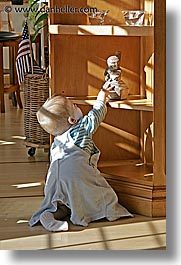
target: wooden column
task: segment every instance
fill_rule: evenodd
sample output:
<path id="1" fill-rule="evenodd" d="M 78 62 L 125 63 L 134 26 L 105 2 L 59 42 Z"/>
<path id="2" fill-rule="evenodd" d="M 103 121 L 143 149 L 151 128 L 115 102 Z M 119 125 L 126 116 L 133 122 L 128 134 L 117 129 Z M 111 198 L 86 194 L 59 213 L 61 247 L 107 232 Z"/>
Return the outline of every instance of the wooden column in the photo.
<path id="1" fill-rule="evenodd" d="M 155 26 L 156 24 L 154 37 L 155 41 L 155 59 L 154 57 L 155 65 L 155 81 L 154 88 L 155 86 L 154 101 L 154 136 L 155 142 L 154 163 L 154 186 L 164 185 L 166 181 L 165 171 L 166 169 L 165 157 L 166 151 L 166 79 L 165 75 L 166 69 L 166 23 L 166 1 L 162 1 L 156 0 L 155 3 Z"/>

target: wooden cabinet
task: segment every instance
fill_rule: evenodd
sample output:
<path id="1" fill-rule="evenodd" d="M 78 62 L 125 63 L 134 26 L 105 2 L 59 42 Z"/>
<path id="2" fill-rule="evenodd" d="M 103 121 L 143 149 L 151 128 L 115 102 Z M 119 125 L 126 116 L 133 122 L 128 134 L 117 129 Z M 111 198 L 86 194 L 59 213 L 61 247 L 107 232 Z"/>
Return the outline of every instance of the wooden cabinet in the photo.
<path id="1" fill-rule="evenodd" d="M 51 94 L 59 94 L 69 97 L 74 101 L 79 104 L 85 113 L 90 109 L 104 81 L 104 71 L 107 66 L 106 59 L 117 51 L 121 51 L 121 59 L 122 79 L 129 88 L 129 96 L 127 100 L 109 102 L 107 115 L 94 137 L 95 142 L 101 151 L 99 167 L 108 181 L 118 194 L 120 202 L 132 212 L 148 216 L 165 216 L 166 203 L 165 148 L 165 4 L 165 0 L 150 0 L 102 1 L 96 0 L 84 1 L 66 1 L 50 0 L 49 6 L 55 9 L 64 7 L 64 12 L 55 13 L 51 11 L 49 20 L 50 44 L 50 85 Z M 83 13 L 65 12 L 66 7 L 74 7 L 78 9 L 82 7 L 95 7 L 99 9 L 110 9 L 103 25 L 87 25 L 87 16 Z M 125 25 L 121 11 L 125 9 L 133 10 L 144 9 L 148 13 L 143 26 L 129 26 Z"/>

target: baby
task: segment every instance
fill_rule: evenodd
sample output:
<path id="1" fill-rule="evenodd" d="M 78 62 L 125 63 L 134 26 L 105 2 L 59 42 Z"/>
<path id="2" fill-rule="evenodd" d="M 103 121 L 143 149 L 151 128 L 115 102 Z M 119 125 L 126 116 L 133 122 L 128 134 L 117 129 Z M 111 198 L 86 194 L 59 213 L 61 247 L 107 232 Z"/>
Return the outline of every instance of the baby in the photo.
<path id="1" fill-rule="evenodd" d="M 44 192 L 44 199 L 39 210 L 32 216 L 29 222 L 31 227 L 40 221 L 43 227 L 50 231 L 68 231 L 68 223 L 64 218 L 68 215 L 72 223 L 76 225 L 88 226 L 91 221 L 106 218 L 111 222 L 121 217 L 131 217 L 132 215 L 127 209 L 120 205 L 116 194 L 97 168 L 97 163 L 99 158 L 100 152 L 92 140 L 93 135 L 106 115 L 106 99 L 112 88 L 105 84 L 100 92 L 94 105 L 87 115 L 83 116 L 81 109 L 74 104 L 67 98 L 59 96 L 52 97 L 46 101 L 37 113 L 37 117 L 40 124 L 47 132 L 55 136 L 50 152 L 50 165 L 47 176 Z"/>

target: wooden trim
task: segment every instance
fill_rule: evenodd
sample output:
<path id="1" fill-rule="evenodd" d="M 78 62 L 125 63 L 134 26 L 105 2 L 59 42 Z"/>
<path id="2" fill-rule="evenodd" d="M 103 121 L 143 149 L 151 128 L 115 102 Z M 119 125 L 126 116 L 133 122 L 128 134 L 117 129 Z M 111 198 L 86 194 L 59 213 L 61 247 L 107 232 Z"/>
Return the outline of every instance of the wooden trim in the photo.
<path id="1" fill-rule="evenodd" d="M 1 113 L 4 113 L 5 111 L 4 96 L 4 87 L 3 72 L 3 44 L 4 43 L 0 42 L 0 101 L 1 109 Z"/>
<path id="2" fill-rule="evenodd" d="M 134 183 L 127 183 L 121 180 L 116 180 L 110 178 L 106 178 L 109 184 L 112 186 L 116 193 L 119 199 L 120 203 L 126 207 L 130 212 L 152 217 L 165 216 L 166 216 L 166 188 L 165 186 L 157 187 L 157 190 L 154 189 L 154 187 L 142 185 L 138 185 Z"/>
<path id="3" fill-rule="evenodd" d="M 49 28 L 49 33 L 52 34 L 73 35 L 95 35 L 124 36 L 151 36 L 155 33 L 152 26 L 138 26 L 140 27 L 134 26 L 127 26 L 123 25 L 119 26 L 107 25 L 100 26 L 92 25 L 62 25 L 58 24 L 60 25 L 50 25 Z"/>

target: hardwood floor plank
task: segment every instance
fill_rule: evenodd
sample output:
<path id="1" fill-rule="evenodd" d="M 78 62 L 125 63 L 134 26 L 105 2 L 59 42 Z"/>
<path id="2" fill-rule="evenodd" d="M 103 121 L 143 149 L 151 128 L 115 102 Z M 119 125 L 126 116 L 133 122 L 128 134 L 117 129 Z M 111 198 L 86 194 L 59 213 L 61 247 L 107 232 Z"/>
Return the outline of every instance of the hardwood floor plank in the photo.
<path id="1" fill-rule="evenodd" d="M 22 144 L 22 146 L 15 146 L 13 145 L 9 146 L 9 145 L 5 147 L 0 145 L 0 163 L 12 163 L 27 162 L 31 162 L 40 161 L 40 162 L 44 161 L 48 161 L 48 154 L 42 149 L 37 149 L 36 151 L 36 155 L 33 157 L 28 156 L 28 148 Z"/>
<path id="2" fill-rule="evenodd" d="M 36 149 L 36 155 L 33 157 L 29 157 L 28 153 L 28 148 L 26 148 L 26 146 L 24 142 L 25 138 L 24 131 L 24 116 L 23 109 L 21 109 L 11 106 L 11 103 L 9 99 L 8 100 L 8 95 L 5 95 L 6 104 L 7 108 L 6 112 L 0 114 L 0 163 L 9 163 L 22 162 L 43 161 L 47 161 L 49 160 L 48 153 L 43 151 L 45 150 L 43 149 Z M 23 97 L 23 92 L 22 94 L 22 99 Z"/>
<path id="3" fill-rule="evenodd" d="M 39 225 L 32 228 L 27 225 L 28 218 L 21 219 L 13 218 L 8 219 L 3 230 L 0 227 L 0 243 L 1 249 L 6 249 L 7 247 L 11 249 L 65 249 L 79 249 L 87 250 L 91 249 L 112 250 L 124 250 L 126 245 L 127 249 L 139 249 L 141 246 L 143 250 L 150 247 L 161 247 L 165 246 L 165 228 L 166 230 L 165 220 L 148 220 L 152 218 L 147 218 L 143 221 L 141 216 L 135 216 L 135 218 L 126 218 L 118 220 L 114 222 L 103 221 L 99 221 L 91 223 L 88 228 L 78 226 L 74 226 L 70 222 L 69 231 L 65 232 L 50 233 L 44 229 Z M 152 236 L 151 245 L 143 245 L 143 242 L 146 242 L 144 238 L 148 237 Z M 129 238 L 132 243 L 128 248 L 128 243 L 124 244 Z M 6 228 L 10 227 L 9 231 L 5 233 Z M 138 239 L 139 247 L 135 245 Z M 139 243 L 139 238 L 141 238 L 141 242 Z"/>
<path id="4" fill-rule="evenodd" d="M 64 249 L 91 249 L 90 244 L 94 249 L 96 242 L 100 249 L 100 242 L 103 246 L 108 244 L 106 242 L 112 241 L 108 249 L 113 249 L 115 242 L 121 240 L 133 239 L 134 245 L 138 237 L 142 238 L 142 245 L 144 241 L 143 237 L 154 236 L 155 244 L 152 243 L 152 247 L 161 247 L 165 246 L 161 239 L 161 243 L 157 242 L 161 234 L 164 238 L 166 229 L 165 220 L 158 219 L 153 220 L 138 215 L 134 218 L 124 218 L 113 222 L 109 222 L 104 220 L 90 223 L 88 227 L 75 226 L 69 223 L 69 231 L 65 232 L 51 233 L 47 231 L 40 225 L 33 227 L 29 227 L 27 223 L 29 218 L 12 217 L 7 220 L 3 229 L 0 228 L 0 241 L 1 249 L 6 249 L 7 245 L 11 249 L 45 249 L 49 248 Z M 118 245 L 115 247 L 120 250 L 129 247 L 126 245 L 122 241 L 122 246 Z M 0 225 L 2 228 L 2 220 L 1 218 Z M 143 246 L 147 249 L 150 245 Z"/>
<path id="5" fill-rule="evenodd" d="M 42 195 L 40 196 L 29 196 L 9 198 L 1 198 L 0 201 L 0 210 L 1 208 L 0 216 L 0 220 L 7 220 L 10 218 L 14 218 L 18 220 L 21 219 L 29 219 L 34 212 L 38 210 L 42 201 L 43 197 Z M 3 223 L 4 222 L 0 223 L 3 224 Z"/>
<path id="6" fill-rule="evenodd" d="M 134 238 L 115 240 L 105 241 L 93 243 L 77 245 L 70 246 L 66 247 L 58 248 L 55 250 L 145 250 L 155 248 L 155 246 L 159 248 L 161 247 L 165 247 L 165 242 L 166 236 L 163 234 L 155 236 L 147 236 Z"/>
<path id="7" fill-rule="evenodd" d="M 30 196 L 36 196 L 43 195 L 44 181 L 47 172 L 48 164 L 47 162 L 36 162 L 32 163 L 12 163 L 0 164 L 0 196 L 1 198 L 5 197 L 9 197 Z"/>

